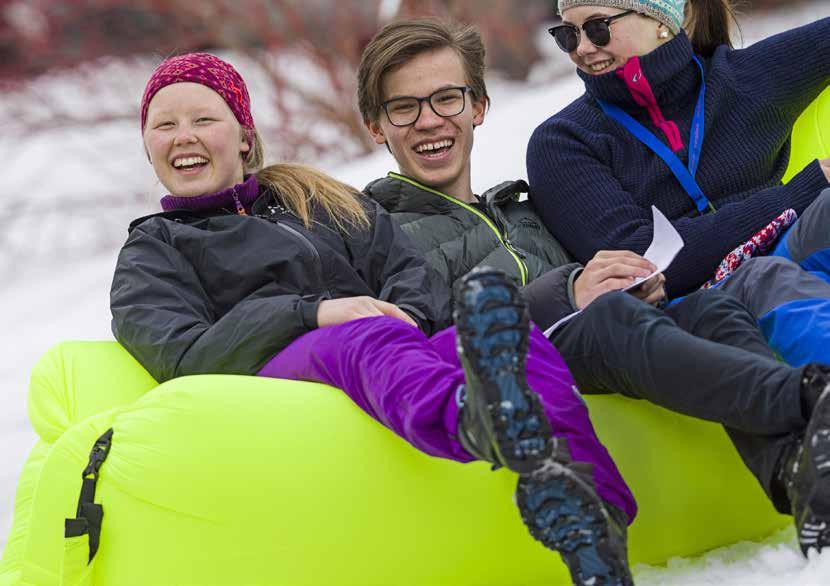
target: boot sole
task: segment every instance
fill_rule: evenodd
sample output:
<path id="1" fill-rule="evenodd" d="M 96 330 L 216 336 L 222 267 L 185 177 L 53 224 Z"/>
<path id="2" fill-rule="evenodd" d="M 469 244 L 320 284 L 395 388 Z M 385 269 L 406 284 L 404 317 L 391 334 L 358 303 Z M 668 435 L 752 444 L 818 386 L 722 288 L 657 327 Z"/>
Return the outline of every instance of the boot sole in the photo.
<path id="1" fill-rule="evenodd" d="M 823 392 L 818 402 L 805 435 L 805 442 L 809 441 L 811 445 L 811 457 L 809 461 L 810 470 L 809 477 L 814 478 L 813 490 L 807 500 L 801 519 L 797 520 L 797 527 L 801 527 L 798 536 L 799 545 L 806 558 L 809 549 L 817 549 L 819 553 L 826 547 L 830 547 L 830 387 Z"/>
<path id="2" fill-rule="evenodd" d="M 530 326 L 525 304 L 516 286 L 499 272 L 477 271 L 464 278 L 456 296 L 456 320 L 458 352 L 467 378 L 466 408 L 472 408 L 483 422 L 486 431 L 492 439 L 497 460 L 515 472 L 528 473 L 537 468 L 552 452 L 553 447 L 551 426 L 545 414 L 539 397 L 527 384 L 524 373 Z"/>
<path id="3" fill-rule="evenodd" d="M 625 544 L 612 545 L 610 520 L 601 500 L 593 489 L 570 469 L 551 459 L 542 467 L 530 475 L 522 475 L 517 486 L 516 499 L 523 520 L 533 537 L 549 549 L 559 552 L 570 571 L 574 586 L 633 586 L 633 580 L 629 571 Z"/>

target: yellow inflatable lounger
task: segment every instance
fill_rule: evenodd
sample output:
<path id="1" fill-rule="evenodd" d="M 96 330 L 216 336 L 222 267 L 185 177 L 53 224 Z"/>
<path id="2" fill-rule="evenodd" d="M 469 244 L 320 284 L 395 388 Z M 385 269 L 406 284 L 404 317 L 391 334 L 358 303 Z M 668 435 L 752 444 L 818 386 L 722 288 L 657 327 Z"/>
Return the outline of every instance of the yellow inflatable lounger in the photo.
<path id="1" fill-rule="evenodd" d="M 15 510 L 15 526 L 5 552 L 0 584 L 49 585 L 277 584 L 282 585 L 483 585 L 568 583 L 567 574 L 557 556 L 530 539 L 511 498 L 517 478 L 508 471 L 492 472 L 484 462 L 464 465 L 425 456 L 363 413 L 341 391 L 320 385 L 246 377 L 214 375 L 180 378 L 158 386 L 117 343 L 64 343 L 46 354 L 34 372 L 30 394 L 30 416 L 41 438 L 23 472 Z M 644 403 L 611 396 L 588 398 L 596 427 L 639 499 L 641 511 L 631 530 L 631 561 L 659 563 L 671 556 L 689 555 L 739 540 L 762 537 L 789 522 L 776 514 L 718 426 L 672 414 Z M 83 472 L 94 442 L 112 427 L 112 447 L 99 475 L 94 500 L 104 508 L 99 549 L 90 565 L 88 536 L 63 538 L 64 520 L 75 517 Z"/>
<path id="2" fill-rule="evenodd" d="M 483 462 L 464 465 L 424 456 L 363 413 L 336 389 L 307 383 L 215 375 L 182 378 L 160 385 L 115 342 L 77 342 L 58 345 L 42 358 L 31 377 L 29 416 L 40 439 L 28 458 L 19 480 L 13 524 L 0 566 L 0 585 L 287 585 L 442 585 L 567 584 L 567 574 L 558 557 L 530 539 L 511 500 L 516 477 L 508 471 L 491 472 Z M 762 538 L 791 521 L 776 514 L 718 426 L 680 416 L 650 405 L 615 396 L 587 397 L 596 429 L 638 498 L 640 513 L 630 532 L 630 561 L 658 564 L 673 556 L 689 556 L 740 540 Z M 75 518 L 84 469 L 96 440 L 111 427 L 113 444 L 95 487 L 94 501 L 102 506 L 100 544 L 90 564 L 90 538 L 70 522 L 70 538 L 64 538 L 65 520 Z M 830 157 L 830 89 L 802 115 L 794 133 L 792 163 L 797 169 L 817 157 Z"/>
<path id="3" fill-rule="evenodd" d="M 783 178 L 784 183 L 788 182 L 797 172 L 816 159 L 822 159 L 830 157 L 830 85 L 802 114 L 793 129 L 792 144 L 789 166 Z"/>

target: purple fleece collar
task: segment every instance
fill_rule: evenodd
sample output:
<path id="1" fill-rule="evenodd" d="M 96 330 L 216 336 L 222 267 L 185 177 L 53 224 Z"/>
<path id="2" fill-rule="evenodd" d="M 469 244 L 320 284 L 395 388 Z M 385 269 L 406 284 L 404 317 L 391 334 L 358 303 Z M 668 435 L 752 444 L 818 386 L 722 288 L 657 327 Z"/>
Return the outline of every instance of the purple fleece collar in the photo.
<path id="1" fill-rule="evenodd" d="M 190 197 L 182 197 L 167 195 L 160 200 L 163 211 L 186 210 L 195 210 L 204 211 L 226 209 L 239 212 L 237 202 L 243 206 L 246 212 L 250 214 L 251 206 L 259 195 L 259 187 L 256 176 L 252 174 L 242 183 L 216 193 Z"/>

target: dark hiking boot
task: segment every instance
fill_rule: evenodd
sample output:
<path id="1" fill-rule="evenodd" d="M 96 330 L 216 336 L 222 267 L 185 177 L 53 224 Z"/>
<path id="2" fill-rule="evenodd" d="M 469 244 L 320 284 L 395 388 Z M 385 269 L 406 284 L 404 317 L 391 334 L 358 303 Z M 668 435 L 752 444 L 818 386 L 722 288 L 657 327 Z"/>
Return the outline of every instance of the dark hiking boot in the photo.
<path id="1" fill-rule="evenodd" d="M 533 537 L 552 550 L 558 551 L 569 570 L 573 584 L 577 586 L 633 586 L 627 558 L 627 526 L 625 514 L 615 507 L 604 503 L 593 488 L 589 465 L 577 463 L 564 464 L 551 458 L 533 473 L 520 476 L 516 494 L 516 499 L 524 522 Z"/>
<path id="2" fill-rule="evenodd" d="M 561 554 L 577 586 L 628 586 L 632 584 L 627 563 L 624 519 L 618 521 L 611 517 L 594 490 L 590 466 L 571 463 L 566 439 L 553 437 L 550 423 L 544 413 L 540 398 L 526 383 L 525 364 L 530 326 L 526 306 L 516 285 L 501 272 L 485 268 L 472 271 L 459 282 L 455 291 L 455 317 L 458 355 L 464 368 L 466 381 L 459 419 L 459 439 L 468 452 L 497 466 L 505 466 L 520 474 L 515 498 L 523 520 L 534 537 Z"/>
<path id="3" fill-rule="evenodd" d="M 830 547 L 830 367 L 811 364 L 806 367 L 801 381 L 802 391 L 814 396 L 815 400 L 803 441 L 784 462 L 783 476 L 795 522 L 800 549 L 806 558 L 809 549 L 815 549 L 820 553 L 824 547 Z"/>
<path id="4" fill-rule="evenodd" d="M 457 284 L 455 292 L 455 317 L 457 351 L 465 372 L 465 399 L 459 418 L 459 435 L 461 443 L 472 455 L 520 473 L 530 473 L 552 452 L 552 431 L 539 397 L 526 383 L 525 363 L 530 325 L 526 305 L 516 285 L 501 272 L 487 268 L 473 270 Z"/>

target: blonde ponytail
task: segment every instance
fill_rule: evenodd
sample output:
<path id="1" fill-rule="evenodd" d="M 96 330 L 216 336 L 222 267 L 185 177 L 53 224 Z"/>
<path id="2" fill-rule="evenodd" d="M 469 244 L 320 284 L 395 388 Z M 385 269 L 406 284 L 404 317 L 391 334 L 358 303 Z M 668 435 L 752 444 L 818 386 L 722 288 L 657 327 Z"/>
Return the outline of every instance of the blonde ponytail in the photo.
<path id="1" fill-rule="evenodd" d="M 360 200 L 364 195 L 354 188 L 337 180 L 325 173 L 309 166 L 292 163 L 279 163 L 263 168 L 264 158 L 263 142 L 255 128 L 250 136 L 251 148 L 244 160 L 245 172 L 255 174 L 260 185 L 270 189 L 279 195 L 282 204 L 302 221 L 307 228 L 311 228 L 315 209 L 322 209 L 331 219 L 340 231 L 347 232 L 351 229 L 366 229 L 370 227 L 370 221 L 366 211 Z"/>
<path id="2" fill-rule="evenodd" d="M 350 228 L 367 229 L 370 224 L 366 211 L 360 201 L 362 194 L 351 186 L 347 185 L 316 169 L 305 165 L 290 163 L 279 163 L 264 168 L 256 173 L 259 184 L 270 188 L 279 195 L 282 203 L 303 222 L 307 228 L 311 227 L 315 209 L 322 209 L 331 219 L 340 231 L 347 232 Z"/>

